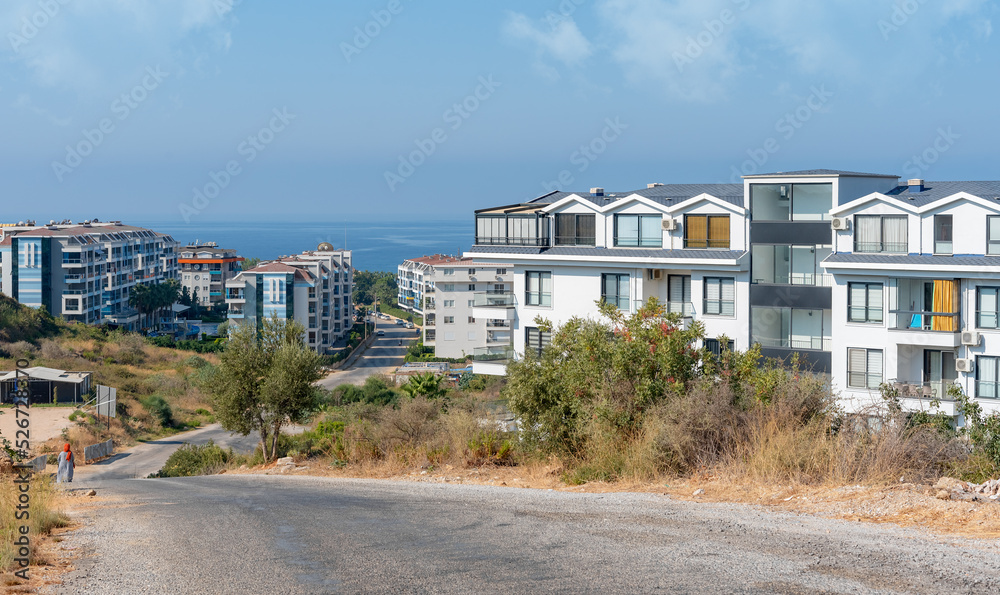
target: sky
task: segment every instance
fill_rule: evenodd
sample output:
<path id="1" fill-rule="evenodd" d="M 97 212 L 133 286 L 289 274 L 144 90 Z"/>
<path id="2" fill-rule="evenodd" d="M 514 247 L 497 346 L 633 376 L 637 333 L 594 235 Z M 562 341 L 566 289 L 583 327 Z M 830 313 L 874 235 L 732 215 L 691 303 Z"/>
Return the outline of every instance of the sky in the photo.
<path id="1" fill-rule="evenodd" d="M 495 2 L 383 0 L 265 2 L 261 0 L 5 0 L 0 7 L 0 139 L 0 221 L 100 218 L 201 224 L 232 221 L 467 220 L 475 209 L 519 203 L 553 190 L 636 189 L 651 183 L 735 182 L 744 174 L 827 168 L 946 180 L 998 180 L 1000 53 L 992 22 L 1000 17 L 1000 4 L 983 0 L 825 0 L 546 0 Z"/>

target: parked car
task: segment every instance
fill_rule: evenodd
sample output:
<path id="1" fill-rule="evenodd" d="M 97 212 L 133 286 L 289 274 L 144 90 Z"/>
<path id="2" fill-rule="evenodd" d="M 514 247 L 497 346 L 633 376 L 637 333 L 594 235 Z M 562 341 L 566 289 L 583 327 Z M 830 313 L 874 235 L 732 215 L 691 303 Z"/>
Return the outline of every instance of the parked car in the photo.
<path id="1" fill-rule="evenodd" d="M 384 330 L 378 330 L 376 334 L 378 336 L 384 336 L 385 334 Z"/>
<path id="2" fill-rule="evenodd" d="M 400 319 L 396 319 L 395 322 L 396 325 L 403 325 L 404 323 L 404 321 Z"/>
<path id="3" fill-rule="evenodd" d="M 411 322 L 407 322 L 405 326 L 406 326 L 407 329 L 412 329 L 414 328 L 414 324 Z"/>

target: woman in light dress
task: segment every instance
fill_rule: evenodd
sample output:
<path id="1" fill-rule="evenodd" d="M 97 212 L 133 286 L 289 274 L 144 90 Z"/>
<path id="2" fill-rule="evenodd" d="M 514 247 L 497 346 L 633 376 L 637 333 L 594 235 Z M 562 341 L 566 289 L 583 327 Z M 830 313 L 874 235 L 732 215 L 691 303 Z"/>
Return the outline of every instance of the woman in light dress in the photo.
<path id="1" fill-rule="evenodd" d="M 68 443 L 64 445 L 63 452 L 60 453 L 58 459 L 58 466 L 56 479 L 57 483 L 72 482 L 75 466 L 75 458 Z"/>

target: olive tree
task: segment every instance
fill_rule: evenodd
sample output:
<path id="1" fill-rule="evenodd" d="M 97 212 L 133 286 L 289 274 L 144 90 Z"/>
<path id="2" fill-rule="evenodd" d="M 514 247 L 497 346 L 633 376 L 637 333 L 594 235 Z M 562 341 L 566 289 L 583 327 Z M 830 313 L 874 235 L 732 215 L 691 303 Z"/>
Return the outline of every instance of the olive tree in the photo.
<path id="1" fill-rule="evenodd" d="M 213 403 L 217 417 L 224 429 L 244 435 L 259 432 L 261 452 L 266 463 L 276 456 L 278 439 L 282 426 L 291 423 L 305 423 L 319 406 L 319 392 L 313 383 L 321 377 L 319 356 L 305 345 L 302 339 L 303 326 L 293 320 L 280 320 L 273 316 L 264 320 L 259 331 L 253 323 L 234 325 L 213 382 Z"/>

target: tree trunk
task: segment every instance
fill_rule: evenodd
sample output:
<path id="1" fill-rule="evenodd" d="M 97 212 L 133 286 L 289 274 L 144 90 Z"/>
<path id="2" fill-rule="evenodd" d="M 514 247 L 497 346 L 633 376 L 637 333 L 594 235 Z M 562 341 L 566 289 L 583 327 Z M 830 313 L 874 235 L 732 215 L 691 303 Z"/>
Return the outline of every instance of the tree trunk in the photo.
<path id="1" fill-rule="evenodd" d="M 277 422 L 273 428 L 272 441 L 272 450 L 271 457 L 277 459 L 277 444 L 280 433 L 281 422 Z"/>

